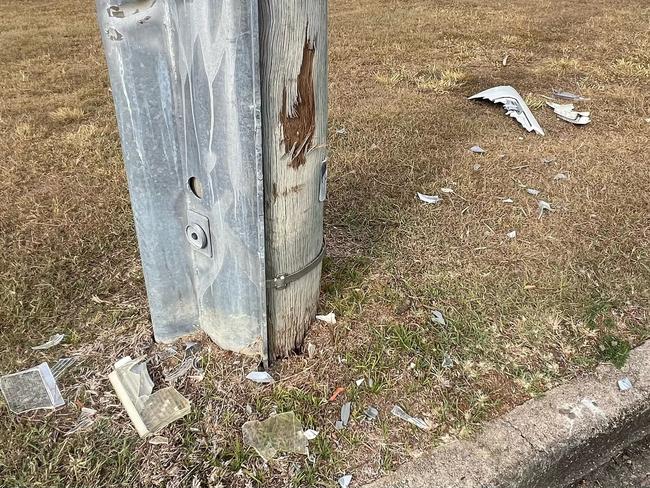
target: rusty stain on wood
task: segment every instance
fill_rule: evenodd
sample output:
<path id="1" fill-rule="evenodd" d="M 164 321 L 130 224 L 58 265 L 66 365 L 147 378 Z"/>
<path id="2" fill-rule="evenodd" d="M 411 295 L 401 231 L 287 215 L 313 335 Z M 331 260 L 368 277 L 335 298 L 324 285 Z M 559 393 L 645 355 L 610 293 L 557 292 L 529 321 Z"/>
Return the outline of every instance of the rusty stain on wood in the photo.
<path id="1" fill-rule="evenodd" d="M 315 47 L 306 37 L 304 46 L 302 61 L 297 81 L 298 96 L 295 105 L 289 109 L 287 105 L 286 87 L 283 92 L 283 101 L 280 119 L 283 129 L 285 151 L 291 156 L 289 164 L 292 168 L 297 169 L 306 163 L 306 156 L 311 144 L 315 129 L 315 103 L 312 73 Z"/>

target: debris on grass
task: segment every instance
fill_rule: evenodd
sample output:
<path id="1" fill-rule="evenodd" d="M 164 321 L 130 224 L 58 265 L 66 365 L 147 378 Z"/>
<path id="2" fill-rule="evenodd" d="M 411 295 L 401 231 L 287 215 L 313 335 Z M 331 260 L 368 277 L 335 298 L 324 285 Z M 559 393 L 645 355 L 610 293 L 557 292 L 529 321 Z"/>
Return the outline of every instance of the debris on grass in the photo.
<path id="1" fill-rule="evenodd" d="M 360 379 L 355 380 L 355 384 L 359 387 L 360 386 L 364 383 L 365 379 L 364 378 L 360 378 Z"/>
<path id="2" fill-rule="evenodd" d="M 338 479 L 338 483 L 340 487 L 341 488 L 348 488 L 350 485 L 352 479 L 352 475 L 344 475 Z"/>
<path id="3" fill-rule="evenodd" d="M 341 422 L 344 427 L 347 426 L 350 418 L 351 412 L 351 402 L 346 402 L 346 403 L 342 405 L 341 410 L 341 419 L 340 417 Z"/>
<path id="4" fill-rule="evenodd" d="M 371 406 L 369 406 L 364 412 L 365 417 L 369 420 L 372 421 L 377 419 L 379 415 L 379 410 Z"/>
<path id="5" fill-rule="evenodd" d="M 38 409 L 54 409 L 63 406 L 65 402 L 62 397 L 56 381 L 48 364 L 44 362 L 35 367 L 15 373 L 0 377 L 0 389 L 10 410 L 14 413 L 18 414 Z"/>
<path id="6" fill-rule="evenodd" d="M 445 355 L 441 364 L 442 368 L 447 369 L 449 369 L 453 367 L 454 362 L 452 358 L 449 355 Z"/>
<path id="7" fill-rule="evenodd" d="M 181 418 L 190 412 L 190 402 L 173 387 L 166 387 L 153 393 L 154 384 L 149 375 L 144 357 L 133 360 L 130 356 L 126 356 L 115 363 L 113 372 L 109 373 L 109 379 L 116 393 L 141 438 L 156 433 L 169 424 Z"/>
<path id="8" fill-rule="evenodd" d="M 539 214 L 539 218 L 541 219 L 545 211 L 551 212 L 555 210 L 551 208 L 551 204 L 545 201 L 541 200 L 538 201 Z"/>
<path id="9" fill-rule="evenodd" d="M 49 340 L 39 345 L 30 347 L 33 350 L 46 350 L 51 348 L 61 343 L 66 336 L 63 334 L 53 334 L 49 339 Z"/>
<path id="10" fill-rule="evenodd" d="M 417 192 L 417 195 L 420 200 L 428 204 L 438 204 L 443 201 L 441 200 L 443 199 L 436 195 L 428 195 Z"/>
<path id="11" fill-rule="evenodd" d="M 503 105 L 507 115 L 514 118 L 529 132 L 534 132 L 543 136 L 544 132 L 520 94 L 511 86 L 497 86 L 481 92 L 468 98 L 471 100 L 484 99 Z"/>
<path id="12" fill-rule="evenodd" d="M 279 452 L 303 454 L 304 455 L 309 455 L 308 446 L 308 440 L 304 433 L 301 425 L 293 411 L 289 411 L 272 416 L 262 422 L 255 420 L 249 421 L 243 424 L 242 431 L 244 443 L 254 448 L 257 453 L 266 461 L 273 459 Z"/>
<path id="13" fill-rule="evenodd" d="M 555 158 L 551 157 L 546 157 L 542 159 L 542 162 L 545 164 L 551 164 L 555 162 L 556 160 Z"/>
<path id="14" fill-rule="evenodd" d="M 154 436 L 149 439 L 148 443 L 152 445 L 167 445 L 169 444 L 169 440 L 167 437 L 163 436 Z"/>
<path id="15" fill-rule="evenodd" d="M 526 190 L 528 194 L 535 196 L 539 195 L 541 193 L 540 190 L 530 188 L 526 188 L 528 189 Z"/>
<path id="16" fill-rule="evenodd" d="M 503 204 L 504 203 L 511 204 L 515 202 L 510 198 L 506 198 L 501 200 Z"/>
<path id="17" fill-rule="evenodd" d="M 330 402 L 334 402 L 341 393 L 345 392 L 346 388 L 344 387 L 337 387 L 334 391 L 332 395 L 329 399 Z"/>
<path id="18" fill-rule="evenodd" d="M 95 422 L 96 418 L 97 411 L 91 408 L 84 407 L 83 406 L 78 420 L 75 426 L 64 434 L 64 436 L 68 436 L 72 435 L 89 427 Z"/>
<path id="19" fill-rule="evenodd" d="M 560 99 L 575 101 L 581 101 L 590 100 L 580 95 L 579 95 L 566 91 L 553 90 L 553 96 Z"/>
<path id="20" fill-rule="evenodd" d="M 477 154 L 484 154 L 486 151 L 479 146 L 477 145 L 473 146 L 470 149 L 471 152 Z"/>
<path id="21" fill-rule="evenodd" d="M 311 359 L 311 358 L 315 357 L 316 353 L 316 347 L 313 343 L 309 343 L 307 346 L 307 353 L 309 358 Z"/>
<path id="22" fill-rule="evenodd" d="M 510 54 L 507 54 L 503 57 L 502 62 L 502 66 L 506 67 L 508 63 L 509 55 Z"/>
<path id="23" fill-rule="evenodd" d="M 308 429 L 304 431 L 304 436 L 305 436 L 307 440 L 312 440 L 314 439 L 319 435 L 319 431 L 311 429 Z"/>
<path id="24" fill-rule="evenodd" d="M 443 326 L 447 326 L 446 321 L 443 314 L 440 310 L 434 310 L 432 313 L 431 318 L 432 322 L 436 323 Z"/>
<path id="25" fill-rule="evenodd" d="M 561 119 L 576 125 L 585 125 L 591 122 L 590 112 L 579 112 L 575 111 L 575 106 L 572 104 L 559 104 L 547 101 L 546 104 L 553 109 L 556 115 Z"/>
<path id="26" fill-rule="evenodd" d="M 256 383 L 265 384 L 269 384 L 274 383 L 274 379 L 268 372 L 264 371 L 254 371 L 247 374 L 246 378 Z"/>
<path id="27" fill-rule="evenodd" d="M 335 325 L 337 323 L 335 314 L 333 311 L 326 315 L 316 315 L 316 319 L 329 324 L 331 325 Z"/>
<path id="28" fill-rule="evenodd" d="M 451 188 L 442 188 L 439 190 L 443 193 L 448 194 L 453 194 L 454 192 L 455 191 Z"/>
<path id="29" fill-rule="evenodd" d="M 431 428 L 428 422 L 420 418 L 414 417 L 408 414 L 398 405 L 394 405 L 391 411 L 393 415 L 423 430 L 430 430 Z"/>
<path id="30" fill-rule="evenodd" d="M 627 377 L 620 379 L 617 383 L 620 391 L 624 392 L 629 390 L 633 388 L 632 381 L 628 378 Z"/>
<path id="31" fill-rule="evenodd" d="M 557 173 L 553 178 L 554 181 L 560 181 L 568 179 L 568 177 L 566 174 L 562 173 Z"/>
<path id="32" fill-rule="evenodd" d="M 69 368 L 77 361 L 78 357 L 72 356 L 73 357 L 68 357 L 60 359 L 52 366 L 51 371 L 55 379 L 57 379 L 62 376 L 65 371 Z"/>
<path id="33" fill-rule="evenodd" d="M 165 374 L 165 381 L 170 383 L 178 379 L 185 377 L 192 368 L 197 374 L 195 375 L 202 379 L 204 372 L 200 364 L 201 357 L 197 354 L 200 347 L 197 342 L 186 342 L 185 355 L 183 361 L 175 368 Z"/>
<path id="34" fill-rule="evenodd" d="M 516 230 L 514 230 L 512 231 L 507 233 L 507 237 L 510 239 L 515 239 L 517 236 L 517 234 Z"/>

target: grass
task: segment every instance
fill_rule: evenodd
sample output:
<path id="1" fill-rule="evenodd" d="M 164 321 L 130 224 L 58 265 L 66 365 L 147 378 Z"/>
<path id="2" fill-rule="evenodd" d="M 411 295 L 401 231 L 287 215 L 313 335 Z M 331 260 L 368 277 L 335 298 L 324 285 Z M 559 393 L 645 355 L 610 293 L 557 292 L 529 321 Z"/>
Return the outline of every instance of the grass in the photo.
<path id="1" fill-rule="evenodd" d="M 154 446 L 136 436 L 106 377 L 114 360 L 124 355 L 154 354 L 161 347 L 153 344 L 107 74 L 91 3 L 76 1 L 9 0 L 0 19 L 0 313 L 2 374 L 77 353 L 82 359 L 59 382 L 68 405 L 59 411 L 13 416 L 0 405 L 0 486 L 22 487 L 87 486 L 223 486 L 336 486 L 336 478 L 350 472 L 356 486 L 378 477 L 440 443 L 473 434 L 487 420 L 604 361 L 623 368 L 630 348 L 649 338 L 650 260 L 647 243 L 648 143 L 650 46 L 645 31 L 650 14 L 643 0 L 614 4 L 605 0 L 476 2 L 470 1 L 330 0 L 330 190 L 325 227 L 328 243 L 320 310 L 337 313 L 337 325 L 315 324 L 306 340 L 317 348 L 313 358 L 298 354 L 273 367 L 274 386 L 257 386 L 243 380 L 256 361 L 219 351 L 201 337 L 207 374 L 201 382 L 187 378 L 175 386 L 192 401 L 192 414 L 162 431 L 170 444 Z M 241 424 L 293 409 L 305 427 L 321 431 L 310 444 L 311 458 L 288 454 L 267 465 L 241 440 Z M 525 97 L 547 134 L 544 138 L 526 133 L 497 106 L 465 100 L 469 95 L 498 84 L 512 84 Z M 592 112 L 593 124 L 579 129 L 557 119 L 542 103 L 554 88 L 574 91 L 591 99 L 577 105 Z M 96 408 L 99 419 L 90 430 L 66 437 L 62 435 L 75 424 L 82 406 Z M 430 432 L 421 431 L 389 415 L 394 404 L 434 425 Z M 69 335 L 64 344 L 44 353 L 28 349 L 58 331 Z M 525 189 L 536 187 L 556 211 L 537 219 L 537 202 Z M 343 402 L 353 401 L 352 420 L 343 432 L 333 428 Z M 416 191 L 444 196 L 441 205 L 425 205 L 415 199 Z M 362 414 L 369 405 L 380 410 L 378 421 L 368 422 Z M 446 326 L 431 321 L 433 310 L 444 312 Z M 348 388 L 334 403 L 327 400 L 339 386 Z M 479 157 L 467 150 L 476 143 L 488 151 Z M 151 364 L 157 375 L 167 364 Z M 553 180 L 562 171 L 569 179 Z M 505 236 L 517 229 L 516 240 Z"/>

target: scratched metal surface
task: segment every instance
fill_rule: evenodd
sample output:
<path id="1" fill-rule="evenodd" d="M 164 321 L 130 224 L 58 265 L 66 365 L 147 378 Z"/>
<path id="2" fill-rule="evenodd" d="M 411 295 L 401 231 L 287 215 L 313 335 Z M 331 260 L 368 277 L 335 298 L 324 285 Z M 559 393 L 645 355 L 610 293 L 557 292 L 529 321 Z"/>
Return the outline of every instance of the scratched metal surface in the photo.
<path id="1" fill-rule="evenodd" d="M 266 357 L 267 341 L 264 259 L 264 222 L 259 83 L 257 0 L 97 0 L 97 12 L 105 49 L 155 336 L 157 340 L 167 342 L 200 328 L 225 349 Z M 200 252 L 189 243 L 184 230 L 193 211 L 209 220 L 209 247 Z M 204 190 L 201 199 L 194 195 L 187 181 L 195 176 Z"/>

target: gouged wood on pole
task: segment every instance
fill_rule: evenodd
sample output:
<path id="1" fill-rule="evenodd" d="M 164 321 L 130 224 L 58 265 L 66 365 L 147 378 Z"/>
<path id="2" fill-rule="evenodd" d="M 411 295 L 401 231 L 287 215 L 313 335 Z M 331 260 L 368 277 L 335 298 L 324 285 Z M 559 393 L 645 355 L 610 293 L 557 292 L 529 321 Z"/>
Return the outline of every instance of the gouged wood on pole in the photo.
<path id="1" fill-rule="evenodd" d="M 260 0 L 260 41 L 263 143 L 267 266 L 267 277 L 296 272 L 308 265 L 320 252 L 323 240 L 323 203 L 319 201 L 321 178 L 321 165 L 327 157 L 327 0 Z M 281 291 L 268 287 L 269 359 L 285 356 L 300 347 L 315 314 L 319 296 L 321 265 Z"/>

